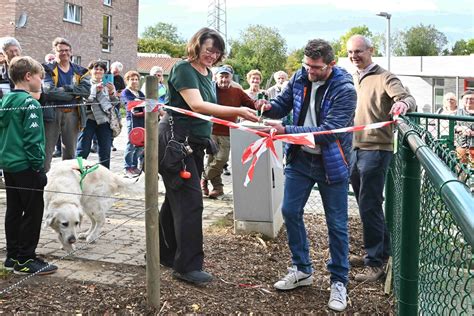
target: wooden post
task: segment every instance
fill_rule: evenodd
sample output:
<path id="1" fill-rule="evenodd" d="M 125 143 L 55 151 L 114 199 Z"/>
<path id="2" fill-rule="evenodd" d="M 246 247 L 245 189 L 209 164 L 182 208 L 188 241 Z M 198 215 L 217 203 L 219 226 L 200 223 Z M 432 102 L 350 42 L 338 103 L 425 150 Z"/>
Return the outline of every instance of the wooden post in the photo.
<path id="1" fill-rule="evenodd" d="M 153 111 L 153 106 L 149 105 L 147 101 L 145 112 L 145 128 L 146 132 L 145 139 L 145 199 L 146 251 L 146 270 L 147 292 L 147 298 L 148 304 L 158 309 L 160 308 L 160 268 L 159 245 L 159 219 L 158 196 L 158 131 L 159 111 Z M 146 89 L 145 93 L 147 100 L 156 100 L 158 99 L 158 79 L 154 76 L 146 76 Z"/>

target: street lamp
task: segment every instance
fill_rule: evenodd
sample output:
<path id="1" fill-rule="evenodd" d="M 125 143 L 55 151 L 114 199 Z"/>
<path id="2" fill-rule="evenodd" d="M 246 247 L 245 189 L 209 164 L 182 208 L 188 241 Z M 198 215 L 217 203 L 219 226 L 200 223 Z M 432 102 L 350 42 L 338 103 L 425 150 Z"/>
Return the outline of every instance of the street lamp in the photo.
<path id="1" fill-rule="evenodd" d="M 390 70 L 390 24 L 391 14 L 386 12 L 381 12 L 375 15 L 379 16 L 384 17 L 387 19 L 387 26 L 386 43 L 386 47 L 387 65 L 387 70 L 391 71 Z"/>

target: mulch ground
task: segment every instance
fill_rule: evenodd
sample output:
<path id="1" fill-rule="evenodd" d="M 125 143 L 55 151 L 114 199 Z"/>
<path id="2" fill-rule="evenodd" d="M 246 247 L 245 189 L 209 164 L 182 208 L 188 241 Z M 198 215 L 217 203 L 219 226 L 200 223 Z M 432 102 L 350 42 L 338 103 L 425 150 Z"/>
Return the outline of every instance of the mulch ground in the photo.
<path id="1" fill-rule="evenodd" d="M 311 252 L 315 273 L 315 281 L 312 286 L 305 287 L 286 292 L 275 291 L 273 285 L 284 273 L 291 262 L 284 228 L 276 239 L 266 241 L 259 235 L 249 235 L 241 236 L 233 234 L 231 215 L 205 231 L 205 269 L 214 275 L 214 281 L 205 286 L 196 286 L 175 280 L 172 276 L 172 269 L 161 267 L 161 307 L 156 309 L 147 305 L 146 294 L 146 273 L 144 266 L 118 265 L 96 262 L 110 270 L 136 276 L 134 280 L 124 285 L 106 285 L 98 283 L 87 283 L 49 277 L 34 277 L 6 294 L 0 297 L 0 313 L 72 313 L 77 314 L 88 313 L 109 315 L 114 314 L 186 314 L 190 313 L 203 314 L 247 314 L 254 313 L 281 314 L 312 313 L 322 314 L 333 313 L 326 307 L 329 296 L 329 275 L 324 264 L 328 258 L 327 233 L 324 216 L 308 214 L 305 219 L 311 244 Z M 352 269 L 350 273 L 351 281 L 348 286 L 349 304 L 345 312 L 349 314 L 393 314 L 393 296 L 383 294 L 383 282 L 359 284 L 352 279 L 359 269 Z M 361 237 L 358 218 L 350 218 L 351 249 L 360 249 Z M 2 289 L 19 280 L 18 276 L 9 275 L 0 284 Z"/>

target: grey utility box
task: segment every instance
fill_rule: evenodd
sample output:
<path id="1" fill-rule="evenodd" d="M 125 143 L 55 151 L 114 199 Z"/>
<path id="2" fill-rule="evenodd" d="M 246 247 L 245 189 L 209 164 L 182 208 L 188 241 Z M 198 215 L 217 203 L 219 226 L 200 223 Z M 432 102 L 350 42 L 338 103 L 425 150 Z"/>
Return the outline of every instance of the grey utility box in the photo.
<path id="1" fill-rule="evenodd" d="M 235 129 L 230 129 L 232 174 L 233 197 L 234 205 L 234 231 L 238 234 L 242 234 L 254 232 L 261 233 L 266 236 L 272 238 L 276 237 L 283 223 L 281 211 L 281 207 L 283 195 L 283 185 L 284 177 L 282 169 L 272 165 L 270 154 L 268 150 L 261 155 L 255 167 L 253 180 L 245 188 L 244 183 L 246 175 L 251 163 L 242 164 L 241 159 L 244 149 L 260 137 L 251 133 Z M 275 148 L 280 162 L 283 155 L 282 145 L 282 141 L 275 141 Z"/>

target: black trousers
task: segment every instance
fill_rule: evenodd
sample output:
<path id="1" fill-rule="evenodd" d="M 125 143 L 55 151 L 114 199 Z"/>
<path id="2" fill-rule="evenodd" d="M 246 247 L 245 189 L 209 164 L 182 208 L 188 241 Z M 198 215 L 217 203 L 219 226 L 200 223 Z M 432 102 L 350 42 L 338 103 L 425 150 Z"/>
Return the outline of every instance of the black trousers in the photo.
<path id="1" fill-rule="evenodd" d="M 7 206 L 5 218 L 5 229 L 7 248 L 7 257 L 19 260 L 22 263 L 29 259 L 36 259 L 36 249 L 39 239 L 44 208 L 43 193 L 43 189 L 47 182 L 45 173 L 34 172 L 31 168 L 23 171 L 12 173 L 4 171 Z"/>
<path id="2" fill-rule="evenodd" d="M 203 200 L 200 185 L 200 180 L 203 168 L 204 149 L 198 146 L 194 146 L 190 144 L 193 149 L 193 154 L 185 158 L 186 170 L 191 172 L 191 178 L 184 180 L 182 185 L 177 188 L 171 184 L 163 177 L 166 190 L 165 198 L 160 211 L 160 261 L 173 266 L 175 271 L 182 273 L 198 270 L 202 270 L 204 258 L 202 224 Z"/>

